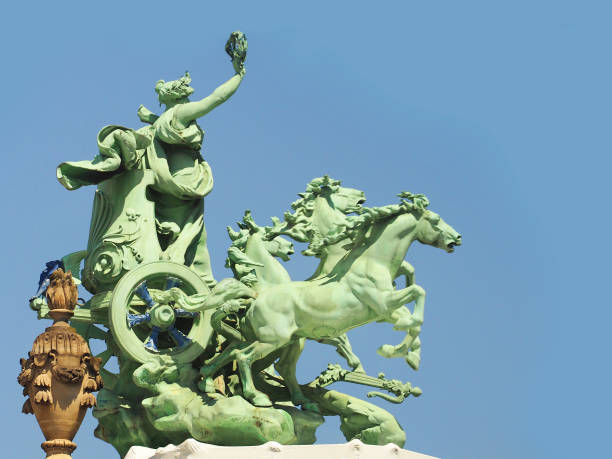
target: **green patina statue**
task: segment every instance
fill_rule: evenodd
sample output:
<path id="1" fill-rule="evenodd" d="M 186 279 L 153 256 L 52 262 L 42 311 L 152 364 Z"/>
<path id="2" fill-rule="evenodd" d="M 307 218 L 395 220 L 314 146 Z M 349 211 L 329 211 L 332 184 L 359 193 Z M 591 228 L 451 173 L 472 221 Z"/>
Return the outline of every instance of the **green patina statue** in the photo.
<path id="1" fill-rule="evenodd" d="M 421 347 L 419 336 L 424 317 L 425 291 L 414 282 L 414 268 L 403 259 L 414 240 L 450 252 L 461 243 L 461 235 L 428 208 L 427 197 L 402 191 L 399 203 L 381 207 L 365 207 L 365 194 L 327 176 L 313 179 L 282 220 L 273 216 L 271 226 L 259 226 L 248 210 L 236 229 L 227 227 L 231 242 L 225 263 L 235 276 L 216 282 L 212 272 L 204 222 L 204 198 L 213 188 L 211 168 L 199 155 L 204 135 L 197 121 L 236 92 L 245 74 L 246 36 L 234 31 L 225 45 L 236 74 L 205 98 L 191 102 L 190 74 L 171 82 L 159 81 L 154 88 L 165 110 L 159 117 L 141 105 L 137 116 L 147 125 L 136 130 L 120 126 L 107 126 L 98 133 L 99 154 L 92 161 L 64 162 L 57 168 L 58 181 L 70 191 L 91 183 L 97 185 L 87 248 L 49 263 L 41 276 L 38 294 L 29 302 L 41 318 L 49 318 L 44 293 L 51 272 L 60 267 L 66 270 L 94 296 L 76 308 L 71 324 L 88 340 L 103 340 L 106 348 L 100 355 L 105 386 L 100 392 L 94 414 L 100 423 L 94 434 L 113 445 L 122 456 L 134 445 L 157 447 L 191 438 L 220 445 L 252 445 L 272 440 L 287 444 L 307 444 L 315 442 L 315 432 L 326 416 L 339 415 L 344 436 L 371 444 L 404 443 L 405 434 L 391 414 L 373 404 L 325 387 L 339 380 L 377 388 L 367 395 L 400 404 L 410 395 L 419 396 L 422 390 L 402 381 L 368 375 L 350 345 L 345 332 L 370 322 L 385 321 L 406 335 L 398 345 L 384 344 L 377 351 L 384 358 L 402 357 L 415 371 L 419 367 Z M 313 382 L 299 383 L 295 368 L 306 338 L 334 346 L 352 370 L 331 363 Z M 293 281 L 283 265 L 294 253 L 294 246 L 286 237 L 309 245 L 303 254 L 321 259 L 316 271 L 307 280 Z M 117 357 L 119 372 L 109 371 L 110 357 Z M 397 288 L 396 279 L 405 278 L 405 288 Z"/>
<path id="2" fill-rule="evenodd" d="M 87 289 L 95 293 L 114 285 L 124 272 L 140 264 L 162 258 L 189 266 L 210 286 L 214 284 L 206 242 L 206 233 L 203 220 L 203 199 L 213 188 L 213 179 L 210 167 L 200 154 L 204 133 L 196 121 L 230 98 L 238 88 L 245 74 L 246 40 L 242 34 L 236 32 L 230 39 L 227 49 L 231 54 L 235 75 L 202 100 L 191 102 L 188 98 L 194 91 L 189 73 L 174 82 L 157 81 L 155 88 L 160 103 L 167 107 L 159 117 L 141 105 L 138 111 L 139 118 L 148 125 L 137 130 L 113 125 L 104 127 L 97 135 L 99 154 L 91 161 L 68 162 L 60 164 L 57 170 L 57 179 L 70 191 L 85 185 L 99 184 L 93 209 L 92 224 L 82 280 Z"/>

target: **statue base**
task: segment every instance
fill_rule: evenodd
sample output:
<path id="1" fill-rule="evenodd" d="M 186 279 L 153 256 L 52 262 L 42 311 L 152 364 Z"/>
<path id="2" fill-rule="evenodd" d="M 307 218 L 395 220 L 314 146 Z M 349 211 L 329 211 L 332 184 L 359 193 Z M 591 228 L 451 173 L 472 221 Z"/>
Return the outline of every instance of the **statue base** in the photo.
<path id="1" fill-rule="evenodd" d="M 405 450 L 392 443 L 383 446 L 367 445 L 358 440 L 353 440 L 345 444 L 309 445 L 282 445 L 276 442 L 270 442 L 257 446 L 240 446 L 232 447 L 212 445 L 198 442 L 194 439 L 189 439 L 177 446 L 172 445 L 162 448 L 154 449 L 137 446 L 131 447 L 124 459 L 238 459 L 311 459 L 315 457 L 319 459 L 347 459 L 351 458 L 368 459 L 382 459 L 386 458 L 403 459 L 437 459 L 431 456 Z"/>

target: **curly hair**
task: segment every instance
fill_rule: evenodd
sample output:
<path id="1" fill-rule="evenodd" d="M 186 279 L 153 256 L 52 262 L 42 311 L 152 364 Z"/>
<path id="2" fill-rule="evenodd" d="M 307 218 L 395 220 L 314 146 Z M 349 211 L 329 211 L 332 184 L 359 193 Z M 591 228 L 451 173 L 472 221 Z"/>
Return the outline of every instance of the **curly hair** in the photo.
<path id="1" fill-rule="evenodd" d="M 191 80 L 189 72 L 185 72 L 185 75 L 177 80 L 166 82 L 163 79 L 158 81 L 155 86 L 155 90 L 158 95 L 159 102 L 166 104 L 185 98 L 192 94 L 195 90 L 190 86 Z"/>

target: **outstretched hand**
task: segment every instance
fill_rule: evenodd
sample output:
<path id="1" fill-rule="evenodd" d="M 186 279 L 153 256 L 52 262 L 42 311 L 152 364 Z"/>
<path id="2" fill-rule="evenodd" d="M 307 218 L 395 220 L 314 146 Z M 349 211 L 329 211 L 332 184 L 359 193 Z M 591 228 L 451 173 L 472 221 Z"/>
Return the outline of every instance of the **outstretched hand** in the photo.
<path id="1" fill-rule="evenodd" d="M 248 43 L 245 35 L 239 31 L 235 31 L 230 36 L 226 44 L 225 49 L 226 53 L 231 57 L 233 66 L 236 73 L 242 76 L 246 73 L 244 66 L 244 62 L 246 58 L 248 46 Z"/>
<path id="2" fill-rule="evenodd" d="M 246 70 L 244 66 L 244 61 L 239 58 L 234 58 L 232 61 L 233 67 L 236 73 L 240 75 L 240 76 L 244 76 L 246 72 Z"/>

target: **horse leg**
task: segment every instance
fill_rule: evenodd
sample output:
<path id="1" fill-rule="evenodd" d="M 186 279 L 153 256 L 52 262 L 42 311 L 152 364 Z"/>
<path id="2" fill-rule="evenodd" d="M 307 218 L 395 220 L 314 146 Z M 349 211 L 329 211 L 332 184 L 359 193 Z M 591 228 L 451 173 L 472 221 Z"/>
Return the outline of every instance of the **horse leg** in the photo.
<path id="1" fill-rule="evenodd" d="M 403 357 L 408 364 L 415 370 L 418 370 L 420 365 L 421 345 L 420 337 L 418 336 L 419 330 L 415 329 L 408 330 L 405 338 L 399 345 L 392 345 L 386 344 L 378 348 L 377 353 L 383 357 L 388 358 L 394 358 Z"/>
<path id="2" fill-rule="evenodd" d="M 411 350 L 405 358 L 405 360 L 415 371 L 419 369 L 421 357 L 421 342 L 419 337 L 417 336 L 414 341 L 411 347 Z"/>
<path id="3" fill-rule="evenodd" d="M 388 322 L 394 324 L 394 329 L 406 331 L 407 335 L 401 343 L 397 345 L 392 345 L 386 344 L 380 347 L 377 351 L 378 354 L 386 358 L 404 357 L 406 361 L 414 370 L 418 370 L 420 363 L 421 343 L 418 335 L 420 327 L 410 328 L 406 325 L 411 323 L 413 315 L 407 307 L 403 306 L 393 311 L 388 319 L 384 319 Z M 415 273 L 414 267 L 406 261 L 403 261 L 397 273 L 397 277 L 401 276 L 405 276 L 405 286 L 408 287 L 414 285 Z M 422 322 L 423 316 L 421 309 L 420 316 Z"/>
<path id="4" fill-rule="evenodd" d="M 420 361 L 420 349 L 421 345 L 419 335 L 420 327 L 405 328 L 401 325 L 397 325 L 411 320 L 412 314 L 407 307 L 404 306 L 394 311 L 386 321 L 395 325 L 393 329 L 398 330 L 406 331 L 407 335 L 399 345 L 392 345 L 386 344 L 382 346 L 377 350 L 378 354 L 386 358 L 392 358 L 403 357 L 412 368 L 418 369 Z"/>
<path id="5" fill-rule="evenodd" d="M 212 383 L 212 378 L 216 372 L 228 363 L 235 359 L 240 348 L 245 346 L 246 342 L 234 341 L 226 347 L 220 355 L 213 357 L 209 364 L 204 365 L 199 369 L 203 379 L 197 386 L 204 392 L 209 393 L 215 393 L 214 385 Z"/>
<path id="6" fill-rule="evenodd" d="M 387 294 L 385 299 L 388 307 L 386 317 L 391 316 L 393 312 L 403 305 L 410 302 L 415 301 L 414 313 L 409 315 L 404 313 L 400 319 L 395 322 L 395 329 L 409 329 L 422 325 L 424 317 L 425 291 L 423 288 L 415 284 L 410 286 Z"/>
<path id="7" fill-rule="evenodd" d="M 292 403 L 297 406 L 301 406 L 305 410 L 319 412 L 318 405 L 306 398 L 302 392 L 296 377 L 296 370 L 297 362 L 304 346 L 304 338 L 300 338 L 292 341 L 283 351 L 275 367 L 284 380 L 291 395 Z"/>
<path id="8" fill-rule="evenodd" d="M 243 395 L 256 406 L 265 407 L 272 406 L 272 403 L 267 395 L 256 389 L 253 380 L 251 366 L 253 362 L 263 358 L 283 345 L 273 344 L 256 341 L 251 343 L 243 343 L 247 346 L 235 351 L 243 390 Z"/>
<path id="9" fill-rule="evenodd" d="M 373 283 L 370 285 L 363 285 L 358 289 L 353 289 L 353 293 L 357 299 L 369 307 L 383 320 L 390 322 L 393 312 L 405 304 L 410 302 L 415 301 L 414 314 L 410 314 L 408 320 L 401 320 L 396 323 L 396 327 L 409 328 L 420 326 L 423 320 L 424 305 L 425 299 L 425 292 L 423 288 L 417 285 L 413 285 L 399 290 L 386 290 L 382 291 Z"/>
<path id="10" fill-rule="evenodd" d="M 321 343 L 333 346 L 336 348 L 336 352 L 346 360 L 348 364 L 353 370 L 357 372 L 361 372 L 365 373 L 363 366 L 358 357 L 352 350 L 350 343 L 346 334 L 343 334 L 335 338 L 331 338 L 325 339 L 320 340 Z"/>
<path id="11" fill-rule="evenodd" d="M 406 362 L 415 370 L 418 370 L 420 365 L 421 347 L 421 341 L 419 336 L 421 327 L 420 326 L 406 329 L 402 328 L 402 323 L 407 316 L 409 320 L 412 315 L 407 307 L 402 307 L 395 311 L 391 316 L 394 320 L 394 329 L 398 330 L 399 329 L 407 332 L 406 339 L 396 347 L 402 348 L 398 356 L 405 357 Z M 421 313 L 421 322 L 423 317 Z"/>
<path id="12" fill-rule="evenodd" d="M 409 351 L 420 333 L 420 327 L 423 322 L 424 314 L 425 292 L 419 285 L 414 285 L 395 291 L 388 291 L 382 294 L 376 288 L 367 288 L 360 291 L 359 299 L 370 307 L 385 320 L 395 324 L 394 329 L 406 330 L 408 334 L 399 346 L 383 345 L 377 352 L 384 357 L 397 357 L 402 356 L 406 358 L 407 363 L 416 369 L 420 363 L 420 341 L 412 356 Z M 402 305 L 415 300 L 414 314 Z"/>
<path id="13" fill-rule="evenodd" d="M 411 264 L 404 260 L 401 264 L 397 274 L 398 277 L 403 275 L 405 278 L 405 286 L 408 287 L 414 284 L 415 276 L 415 272 L 414 268 Z"/>

